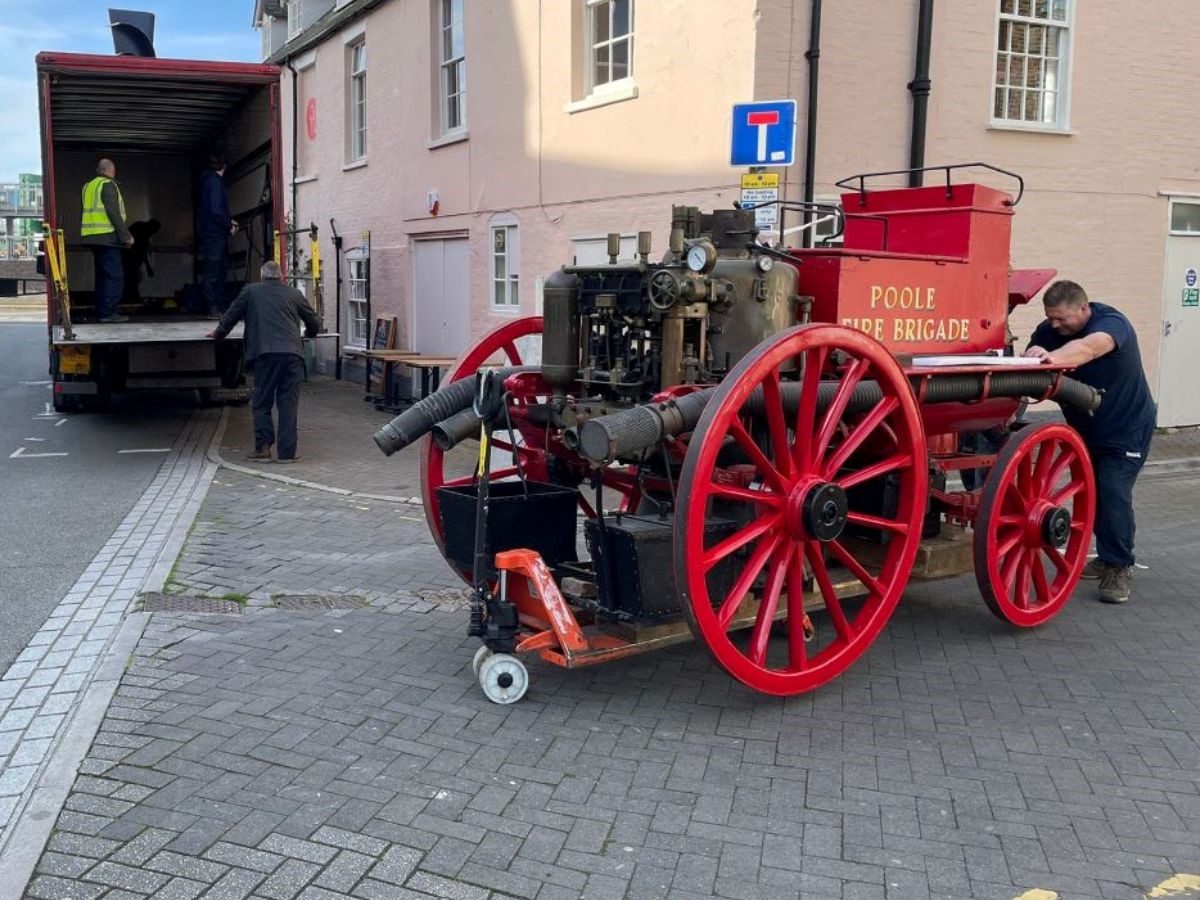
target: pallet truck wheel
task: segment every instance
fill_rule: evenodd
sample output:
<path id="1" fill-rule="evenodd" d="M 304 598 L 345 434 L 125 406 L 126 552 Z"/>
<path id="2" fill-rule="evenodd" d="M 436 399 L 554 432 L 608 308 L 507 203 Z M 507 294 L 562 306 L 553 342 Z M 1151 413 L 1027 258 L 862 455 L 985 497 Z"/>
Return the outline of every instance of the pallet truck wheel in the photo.
<path id="1" fill-rule="evenodd" d="M 492 654 L 482 662 L 479 673 L 479 683 L 486 697 L 492 702 L 503 705 L 515 703 L 524 696 L 528 687 L 528 675 L 525 665 L 517 658 L 507 654 Z"/>
<path id="2" fill-rule="evenodd" d="M 487 646 L 480 646 L 473 656 L 472 663 L 472 668 L 474 676 L 478 679 L 483 664 L 492 654 Z"/>

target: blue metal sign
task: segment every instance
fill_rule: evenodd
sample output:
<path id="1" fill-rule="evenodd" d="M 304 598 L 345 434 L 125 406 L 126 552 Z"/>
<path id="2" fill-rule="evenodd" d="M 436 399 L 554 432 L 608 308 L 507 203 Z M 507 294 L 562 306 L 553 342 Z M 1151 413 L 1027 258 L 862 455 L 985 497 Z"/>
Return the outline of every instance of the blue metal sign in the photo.
<path id="1" fill-rule="evenodd" d="M 735 166 L 788 166 L 794 163 L 797 104 L 795 100 L 778 100 L 733 105 L 731 154 L 730 165 Z"/>
<path id="2" fill-rule="evenodd" d="M 1185 275 L 1185 282 L 1188 288 L 1197 286 L 1197 270 L 1194 268 L 1187 268 Z"/>

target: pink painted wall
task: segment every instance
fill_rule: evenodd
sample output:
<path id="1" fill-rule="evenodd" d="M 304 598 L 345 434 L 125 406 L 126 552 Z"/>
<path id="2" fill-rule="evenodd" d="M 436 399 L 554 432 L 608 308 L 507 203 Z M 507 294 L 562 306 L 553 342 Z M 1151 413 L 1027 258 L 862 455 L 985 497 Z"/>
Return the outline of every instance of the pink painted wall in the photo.
<path id="1" fill-rule="evenodd" d="M 298 219 L 320 224 L 326 260 L 331 258 L 328 221 L 332 215 L 352 248 L 362 228 L 372 230 L 375 313 L 400 316 L 402 343 L 409 340 L 411 292 L 410 241 L 415 234 L 464 233 L 471 237 L 471 328 L 477 335 L 505 319 L 489 307 L 488 220 L 497 213 L 516 214 L 521 232 L 521 312 L 535 311 L 535 278 L 570 260 L 572 237 L 651 229 L 660 254 L 672 203 L 723 207 L 737 198 L 737 171 L 726 165 L 730 108 L 737 101 L 795 96 L 800 102 L 800 159 L 787 173 L 788 196 L 801 197 L 809 3 L 790 0 L 638 0 L 635 16 L 635 97 L 605 106 L 568 112 L 579 93 L 572 48 L 575 21 L 568 0 L 500 0 L 467 4 L 468 138 L 433 148 L 435 80 L 433 0 L 390 0 L 361 20 L 368 45 L 368 164 L 345 172 L 346 61 L 344 35 L 332 35 L 317 49 L 313 86 L 318 105 L 318 138 L 311 150 L 315 179 L 298 185 Z M 1132 27 L 1127 8 L 1076 2 L 1070 133 L 1030 133 L 990 128 L 996 0 L 958 0 L 936 5 L 927 163 L 985 160 L 1024 174 L 1028 189 L 1014 224 L 1014 266 L 1053 266 L 1128 313 L 1138 328 L 1152 377 L 1157 363 L 1167 200 L 1158 193 L 1166 188 L 1200 191 L 1192 124 L 1200 111 L 1200 70 L 1178 63 L 1189 56 L 1195 0 L 1164 0 Z M 833 181 L 855 172 L 907 165 L 917 1 L 858 0 L 824 5 L 816 193 L 834 194 Z M 1026 336 L 1038 318 L 1036 309 L 1017 315 L 1016 331 Z M 436 190 L 440 214 L 430 216 L 425 197 Z M 325 288 L 331 324 L 333 281 Z"/>

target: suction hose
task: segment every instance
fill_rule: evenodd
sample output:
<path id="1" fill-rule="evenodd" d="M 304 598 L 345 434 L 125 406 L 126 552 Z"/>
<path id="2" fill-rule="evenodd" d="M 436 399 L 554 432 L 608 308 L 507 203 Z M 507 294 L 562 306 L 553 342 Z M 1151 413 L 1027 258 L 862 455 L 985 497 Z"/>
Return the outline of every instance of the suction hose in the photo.
<path id="1" fill-rule="evenodd" d="M 438 423 L 451 418 L 472 406 L 474 398 L 475 378 L 463 378 L 441 388 L 397 416 L 374 435 L 375 443 L 387 457 L 410 445 L 430 431 Z M 521 372 L 536 371 L 536 367 L 524 366 L 499 369 L 500 378 Z"/>
<path id="2" fill-rule="evenodd" d="M 633 455 L 656 444 L 664 438 L 693 430 L 717 388 L 707 388 L 666 402 L 640 406 L 584 422 L 566 438 L 568 445 L 593 462 L 602 464 Z M 1049 372 L 1000 372 L 992 374 L 986 389 L 984 376 L 976 374 L 935 376 L 929 380 L 923 401 L 927 404 L 972 401 L 992 397 L 1014 398 L 1043 395 L 1059 381 L 1049 399 L 1091 413 L 1100 405 L 1101 393 L 1081 382 Z M 851 414 L 868 411 L 884 397 L 882 391 L 875 381 L 865 381 L 856 386 L 847 404 L 846 413 Z M 793 416 L 798 409 L 801 387 L 796 381 L 781 384 L 781 397 L 785 412 Z M 818 387 L 817 410 L 821 412 L 828 408 L 841 386 L 838 382 L 824 382 Z M 763 394 L 760 386 L 751 394 L 744 407 L 747 413 L 756 414 L 763 412 Z"/>

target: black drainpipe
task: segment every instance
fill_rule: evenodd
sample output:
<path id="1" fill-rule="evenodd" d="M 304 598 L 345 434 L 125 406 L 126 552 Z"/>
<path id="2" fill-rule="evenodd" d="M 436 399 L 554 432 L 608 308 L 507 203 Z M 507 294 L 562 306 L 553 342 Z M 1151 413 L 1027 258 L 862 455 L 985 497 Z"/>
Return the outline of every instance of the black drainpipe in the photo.
<path id="1" fill-rule="evenodd" d="M 931 80 L 929 76 L 933 19 L 933 0 L 920 0 L 914 78 L 907 86 L 913 98 L 912 125 L 909 164 L 910 169 L 917 170 L 925 166 L 925 151 L 928 97 L 931 91 Z M 911 171 L 909 175 L 909 187 L 923 186 L 923 172 Z"/>
<path id="2" fill-rule="evenodd" d="M 342 288 L 343 281 L 342 274 L 342 254 L 343 238 L 337 231 L 334 219 L 330 217 L 330 226 L 334 249 L 335 271 L 335 335 L 337 335 L 335 353 L 335 380 L 342 380 L 342 349 L 343 342 L 342 335 L 341 310 Z"/>
<path id="3" fill-rule="evenodd" d="M 297 227 L 298 218 L 296 208 L 297 200 L 298 152 L 298 80 L 297 73 L 290 58 L 286 62 L 286 66 L 291 75 L 292 89 L 292 129 L 291 144 L 292 166 L 291 189 L 291 206 L 290 211 L 292 215 L 293 229 Z M 289 240 L 290 261 L 289 270 L 294 270 L 297 264 L 296 245 L 295 240 Z M 284 231 L 288 228 L 285 217 Z"/>
<path id="4" fill-rule="evenodd" d="M 812 6 L 810 24 L 810 45 L 805 55 L 809 68 L 807 112 L 807 121 L 804 200 L 806 204 L 814 203 L 815 177 L 815 164 L 818 112 L 818 86 L 822 0 L 812 0 Z M 802 246 L 807 248 L 813 246 L 812 228 L 806 228 L 802 235 Z M 811 220 L 812 213 L 806 208 L 803 219 L 806 226 Z"/>

